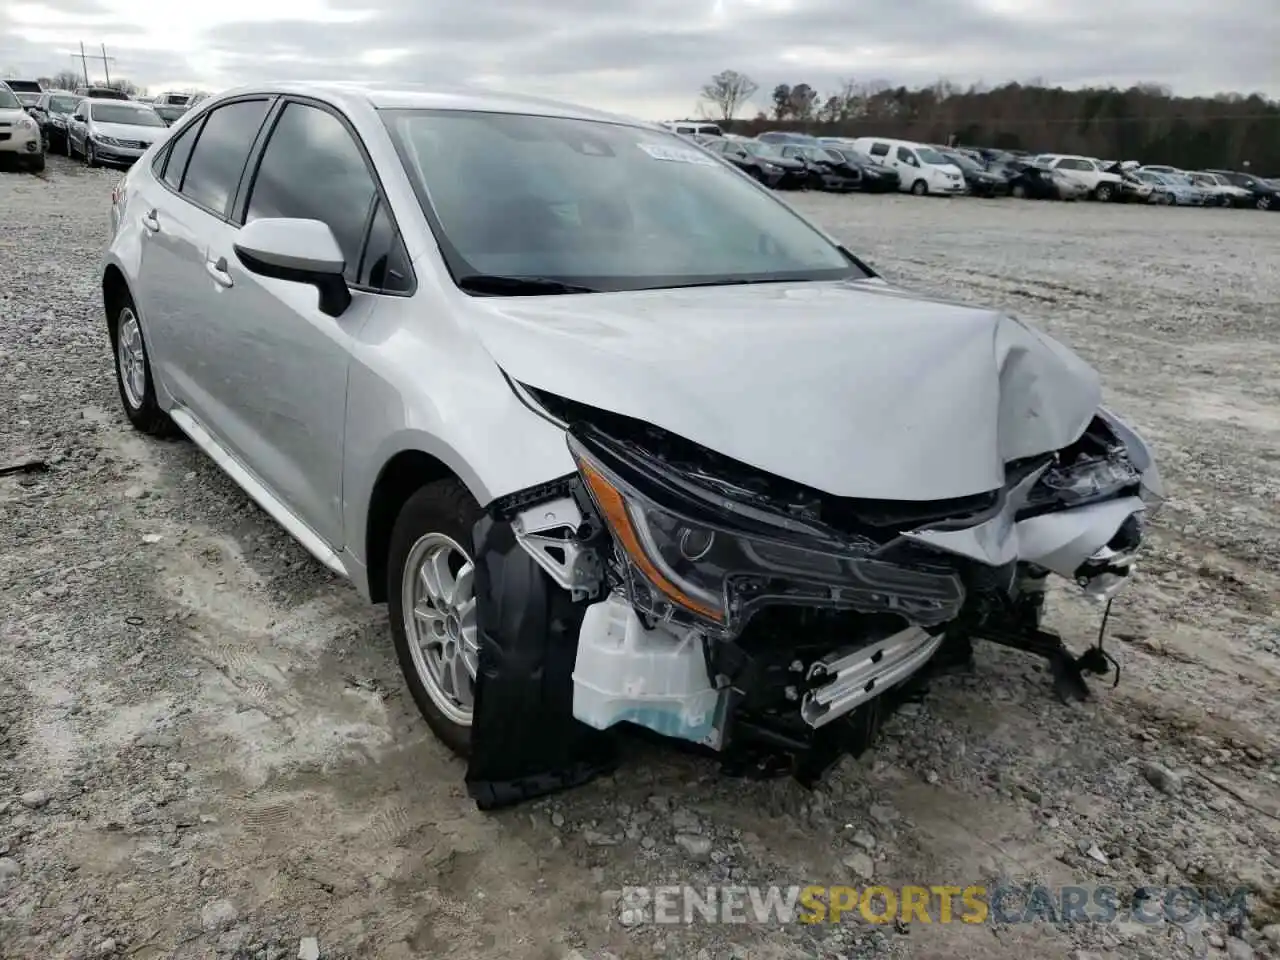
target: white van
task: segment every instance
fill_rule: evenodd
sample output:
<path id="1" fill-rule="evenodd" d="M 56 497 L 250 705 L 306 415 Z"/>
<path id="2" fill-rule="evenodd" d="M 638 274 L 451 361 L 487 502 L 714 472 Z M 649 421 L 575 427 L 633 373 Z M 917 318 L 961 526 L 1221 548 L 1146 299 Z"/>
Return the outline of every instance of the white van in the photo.
<path id="1" fill-rule="evenodd" d="M 660 125 L 673 132 L 686 137 L 703 136 L 722 137 L 723 133 L 720 127 L 714 123 L 698 121 L 664 121 Z"/>
<path id="2" fill-rule="evenodd" d="M 966 184 L 960 169 L 931 147 L 908 141 L 864 137 L 854 140 L 853 149 L 884 165 L 896 170 L 899 174 L 899 190 L 917 195 L 935 194 L 940 195 L 955 195 L 966 193 Z"/>

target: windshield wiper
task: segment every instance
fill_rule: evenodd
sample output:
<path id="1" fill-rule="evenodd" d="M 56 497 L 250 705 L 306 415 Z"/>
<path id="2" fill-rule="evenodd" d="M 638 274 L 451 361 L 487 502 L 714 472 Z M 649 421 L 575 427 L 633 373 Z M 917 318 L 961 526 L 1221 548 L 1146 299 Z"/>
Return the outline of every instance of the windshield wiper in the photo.
<path id="1" fill-rule="evenodd" d="M 510 276 L 473 274 L 458 278 L 457 283 L 459 287 L 467 291 L 502 296 L 578 294 L 600 292 L 593 288 L 541 277 Z"/>

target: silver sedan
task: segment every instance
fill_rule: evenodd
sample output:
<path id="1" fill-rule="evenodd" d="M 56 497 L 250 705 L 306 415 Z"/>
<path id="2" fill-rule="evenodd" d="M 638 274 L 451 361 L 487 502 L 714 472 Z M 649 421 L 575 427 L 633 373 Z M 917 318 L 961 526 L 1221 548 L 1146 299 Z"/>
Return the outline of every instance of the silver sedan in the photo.
<path id="1" fill-rule="evenodd" d="M 468 760 L 467 787 L 485 809 L 577 784 L 612 766 L 617 727 L 628 723 L 721 752 L 727 761 L 813 780 L 843 752 L 863 750 L 901 693 L 939 667 L 965 662 L 976 638 L 1048 657 L 1061 694 L 1082 696 L 1100 650 L 1076 661 L 1042 621 L 1046 577 L 1063 576 L 1102 602 L 1124 587 L 1161 485 L 1148 445 L 1101 403 L 1097 374 L 1070 350 L 1006 315 L 903 292 L 748 176 L 668 131 L 599 112 L 531 99 L 350 84 L 243 86 L 204 101 L 183 116 L 116 188 L 102 286 L 124 415 L 143 433 L 184 432 L 322 563 L 389 610 L 392 639 L 413 698 L 437 736 Z"/>

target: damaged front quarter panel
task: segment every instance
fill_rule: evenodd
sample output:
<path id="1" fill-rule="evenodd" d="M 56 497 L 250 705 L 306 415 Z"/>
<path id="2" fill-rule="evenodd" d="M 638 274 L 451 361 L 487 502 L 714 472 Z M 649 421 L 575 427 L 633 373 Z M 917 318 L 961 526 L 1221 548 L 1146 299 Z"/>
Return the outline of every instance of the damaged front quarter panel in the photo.
<path id="1" fill-rule="evenodd" d="M 1083 435 L 1074 443 L 1052 455 L 1010 489 L 1000 513 L 983 523 L 949 530 L 945 524 L 908 532 L 905 538 L 995 566 L 1016 561 L 1076 581 L 1088 594 L 1108 600 L 1127 579 L 1148 518 L 1161 504 L 1164 491 L 1151 452 L 1139 435 L 1113 414 L 1101 407 Z"/>
<path id="2" fill-rule="evenodd" d="M 1059 695 L 1087 696 L 1081 671 L 1096 670 L 1104 656 L 1072 658 L 1058 637 L 1039 628 L 1045 575 L 1072 577 L 1091 595 L 1108 597 L 1126 582 L 1146 514 L 1162 493 L 1149 449 L 1131 429 L 1102 409 L 1068 447 L 1005 464 L 1006 486 L 989 494 L 946 501 L 910 502 L 837 499 L 739 463 L 646 424 L 532 391 L 529 398 L 555 409 L 579 473 L 502 500 L 475 529 L 481 648 L 468 786 L 479 805 L 490 809 L 584 782 L 614 764 L 612 728 L 627 722 L 719 752 L 726 767 L 790 773 L 811 783 L 843 752 L 858 752 L 872 741 L 881 718 L 928 668 L 965 658 L 971 638 L 983 638 L 1048 657 Z"/>

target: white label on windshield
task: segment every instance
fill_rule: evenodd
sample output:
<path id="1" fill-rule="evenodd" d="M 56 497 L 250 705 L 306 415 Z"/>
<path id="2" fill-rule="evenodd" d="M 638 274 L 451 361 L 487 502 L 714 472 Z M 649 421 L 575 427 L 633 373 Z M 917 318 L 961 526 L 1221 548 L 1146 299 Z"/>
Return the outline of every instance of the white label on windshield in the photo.
<path id="1" fill-rule="evenodd" d="M 664 144 L 640 143 L 636 145 L 656 160 L 660 160 L 714 166 L 718 163 L 714 158 L 703 154 L 698 151 L 680 147 L 675 147 Z"/>

